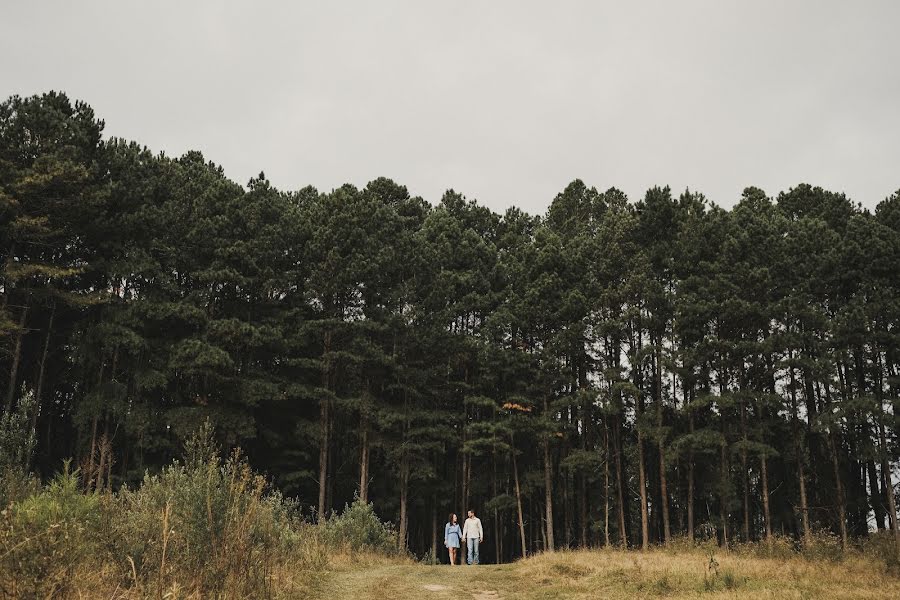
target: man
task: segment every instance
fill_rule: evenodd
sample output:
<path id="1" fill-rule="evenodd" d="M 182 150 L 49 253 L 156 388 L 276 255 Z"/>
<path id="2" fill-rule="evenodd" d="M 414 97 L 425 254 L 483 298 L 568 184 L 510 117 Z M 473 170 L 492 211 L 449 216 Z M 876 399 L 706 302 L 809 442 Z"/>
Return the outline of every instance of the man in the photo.
<path id="1" fill-rule="evenodd" d="M 479 546 L 483 539 L 483 530 L 481 520 L 475 516 L 474 509 L 467 512 L 468 517 L 465 522 L 463 530 L 463 537 L 466 541 L 467 549 L 467 565 L 479 564 Z"/>

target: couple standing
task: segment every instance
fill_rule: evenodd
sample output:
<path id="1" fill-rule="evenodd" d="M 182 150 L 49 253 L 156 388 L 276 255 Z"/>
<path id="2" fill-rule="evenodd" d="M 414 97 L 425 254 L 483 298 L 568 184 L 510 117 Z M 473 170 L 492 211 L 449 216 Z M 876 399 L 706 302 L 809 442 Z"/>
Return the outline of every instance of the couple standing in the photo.
<path id="1" fill-rule="evenodd" d="M 445 537 L 444 542 L 449 551 L 450 565 L 456 565 L 456 553 L 464 539 L 467 549 L 467 565 L 479 564 L 479 546 L 483 539 L 483 529 L 480 519 L 475 516 L 474 510 L 469 510 L 467 518 L 461 531 L 455 512 L 450 514 L 448 522 L 445 526 Z"/>

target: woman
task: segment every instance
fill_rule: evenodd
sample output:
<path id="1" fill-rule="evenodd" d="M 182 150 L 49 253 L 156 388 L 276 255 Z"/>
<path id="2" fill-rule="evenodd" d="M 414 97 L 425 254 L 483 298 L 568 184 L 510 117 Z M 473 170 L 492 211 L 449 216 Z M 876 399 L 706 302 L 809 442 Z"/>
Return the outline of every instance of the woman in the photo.
<path id="1" fill-rule="evenodd" d="M 462 532 L 455 513 L 450 513 L 448 522 L 445 526 L 445 534 L 444 541 L 445 545 L 448 549 L 450 561 L 450 565 L 456 565 L 456 559 L 457 551 L 460 547 L 460 543 Z"/>

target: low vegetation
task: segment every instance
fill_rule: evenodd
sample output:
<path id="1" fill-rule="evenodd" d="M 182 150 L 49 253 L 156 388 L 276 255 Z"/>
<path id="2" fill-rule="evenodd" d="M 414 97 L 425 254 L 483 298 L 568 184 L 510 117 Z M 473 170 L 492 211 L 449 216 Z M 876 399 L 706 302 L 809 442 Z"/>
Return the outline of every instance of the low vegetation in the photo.
<path id="1" fill-rule="evenodd" d="M 449 566 L 429 564 L 398 551 L 398 533 L 375 515 L 373 505 L 357 501 L 322 523 L 313 523 L 314 515 L 283 496 L 249 466 L 238 450 L 224 458 L 214 444 L 211 428 L 207 424 L 186 443 L 183 459 L 144 479 L 141 486 L 113 491 L 86 491 L 81 473 L 68 464 L 47 486 L 37 486 L 12 459 L 3 465 L 4 507 L 0 521 L 0 598 L 353 598 L 479 598 L 630 598 L 635 597 L 772 598 L 900 598 L 900 576 L 889 534 L 876 535 L 846 552 L 835 535 L 819 534 L 798 550 L 791 539 L 777 537 L 770 543 L 736 545 L 726 551 L 717 546 L 714 538 L 700 544 L 677 539 L 666 547 L 644 552 L 609 549 L 543 553 L 509 564 L 451 570 Z"/>
<path id="2" fill-rule="evenodd" d="M 396 598 L 491 600 L 507 598 L 524 599 L 551 599 L 718 598 L 807 598 L 811 599 L 900 598 L 900 578 L 882 563 L 869 560 L 863 555 L 848 555 L 838 561 L 810 560 L 794 552 L 779 558 L 766 557 L 760 548 L 743 548 L 727 552 L 697 546 L 645 551 L 597 550 L 545 553 L 509 564 L 452 569 L 448 566 L 427 566 L 384 562 L 365 565 L 336 565 L 328 581 L 309 597 L 327 599 L 351 598 L 355 600 Z"/>
<path id="3" fill-rule="evenodd" d="M 327 568 L 329 558 L 376 552 L 388 557 L 397 555 L 397 539 L 392 527 L 378 520 L 371 505 L 357 502 L 323 524 L 314 524 L 295 502 L 285 498 L 252 469 L 237 450 L 224 459 L 213 445 L 210 427 L 205 427 L 188 442 L 183 462 L 174 462 L 156 475 L 147 475 L 138 488 L 85 493 L 81 474 L 68 466 L 47 485 L 22 498 L 7 497 L 0 524 L 0 597 L 5 598 L 262 598 L 303 597 L 313 594 Z M 3 468 L 3 482 L 22 480 L 21 469 Z M 16 489 L 29 489 L 29 485 L 17 484 Z"/>

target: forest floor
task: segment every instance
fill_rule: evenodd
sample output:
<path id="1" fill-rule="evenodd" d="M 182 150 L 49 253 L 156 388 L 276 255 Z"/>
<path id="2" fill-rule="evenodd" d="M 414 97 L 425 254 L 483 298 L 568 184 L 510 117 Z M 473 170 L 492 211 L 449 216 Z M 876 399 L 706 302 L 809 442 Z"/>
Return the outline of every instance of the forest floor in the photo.
<path id="1" fill-rule="evenodd" d="M 812 599 L 900 599 L 900 577 L 869 561 L 853 558 L 838 562 L 814 561 L 802 558 L 759 558 L 719 552 L 714 555 L 715 567 L 710 569 L 710 554 L 699 551 L 676 552 L 659 550 L 646 552 L 608 550 L 561 552 L 540 555 L 510 564 L 452 567 L 448 565 L 430 566 L 412 562 L 384 561 L 338 561 L 315 585 L 310 598 L 368 600 L 422 599 L 426 600 L 581 599 L 669 598 Z"/>

